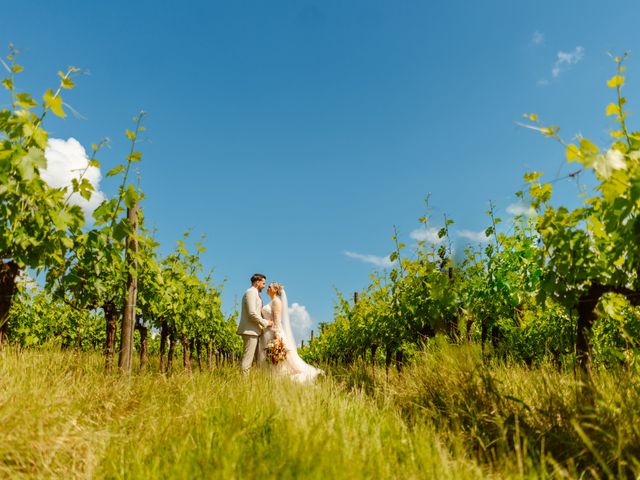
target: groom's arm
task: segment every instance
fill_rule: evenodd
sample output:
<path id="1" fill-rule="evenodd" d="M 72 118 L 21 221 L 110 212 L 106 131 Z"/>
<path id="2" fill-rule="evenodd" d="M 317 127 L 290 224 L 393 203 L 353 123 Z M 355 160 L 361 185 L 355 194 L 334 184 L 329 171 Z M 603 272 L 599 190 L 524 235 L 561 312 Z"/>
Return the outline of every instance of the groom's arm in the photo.
<path id="1" fill-rule="evenodd" d="M 250 321 L 255 323 L 263 328 L 267 328 L 269 324 L 262 316 L 260 312 L 255 308 L 258 302 L 257 291 L 250 289 L 245 296 L 246 307 Z"/>

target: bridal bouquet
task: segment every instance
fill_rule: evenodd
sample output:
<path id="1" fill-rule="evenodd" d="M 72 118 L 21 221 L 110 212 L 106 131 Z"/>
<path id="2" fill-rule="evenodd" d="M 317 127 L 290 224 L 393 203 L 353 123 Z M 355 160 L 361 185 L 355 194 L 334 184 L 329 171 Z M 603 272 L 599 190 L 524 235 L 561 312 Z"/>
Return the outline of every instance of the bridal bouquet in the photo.
<path id="1" fill-rule="evenodd" d="M 287 350 L 283 339 L 277 334 L 274 339 L 270 341 L 265 350 L 267 359 L 274 365 L 286 359 L 287 355 Z"/>

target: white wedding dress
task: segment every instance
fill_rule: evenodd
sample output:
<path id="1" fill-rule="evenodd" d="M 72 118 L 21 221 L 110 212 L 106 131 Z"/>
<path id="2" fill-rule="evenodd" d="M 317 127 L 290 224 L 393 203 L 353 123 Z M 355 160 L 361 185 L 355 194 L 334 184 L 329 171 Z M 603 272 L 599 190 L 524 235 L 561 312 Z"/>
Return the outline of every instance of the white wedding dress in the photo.
<path id="1" fill-rule="evenodd" d="M 261 348 L 265 348 L 274 337 L 278 335 L 283 339 L 287 352 L 287 358 L 277 365 L 270 367 L 276 369 L 277 372 L 289 377 L 296 381 L 303 383 L 312 381 L 324 371 L 308 364 L 298 355 L 295 340 L 293 336 L 290 323 L 286 293 L 283 291 L 279 298 L 282 304 L 280 319 L 279 317 L 274 320 L 272 302 L 264 306 L 262 310 L 262 314 L 263 318 L 269 321 L 274 321 L 274 325 L 266 330 L 261 337 Z"/>

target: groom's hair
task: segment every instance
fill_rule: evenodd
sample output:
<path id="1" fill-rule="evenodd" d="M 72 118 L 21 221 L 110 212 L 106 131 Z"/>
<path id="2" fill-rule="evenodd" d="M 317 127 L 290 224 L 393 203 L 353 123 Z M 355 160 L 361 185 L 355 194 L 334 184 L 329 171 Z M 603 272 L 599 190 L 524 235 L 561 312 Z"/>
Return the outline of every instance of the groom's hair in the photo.
<path id="1" fill-rule="evenodd" d="M 258 273 L 255 273 L 251 278 L 251 284 L 255 283 L 256 281 L 263 280 L 263 279 L 266 280 L 266 276 L 262 274 Z"/>

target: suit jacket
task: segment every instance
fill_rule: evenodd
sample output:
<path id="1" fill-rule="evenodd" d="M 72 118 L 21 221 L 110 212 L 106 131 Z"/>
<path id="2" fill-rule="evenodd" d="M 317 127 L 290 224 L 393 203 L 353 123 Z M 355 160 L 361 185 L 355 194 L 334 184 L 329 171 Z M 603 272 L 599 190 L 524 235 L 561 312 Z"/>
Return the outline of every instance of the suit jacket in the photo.
<path id="1" fill-rule="evenodd" d="M 252 286 L 244 293 L 242 300 L 242 306 L 239 325 L 236 333 L 240 335 L 259 336 L 262 334 L 262 330 L 268 326 L 268 322 L 263 318 L 261 312 L 262 302 L 261 302 L 258 290 Z"/>

